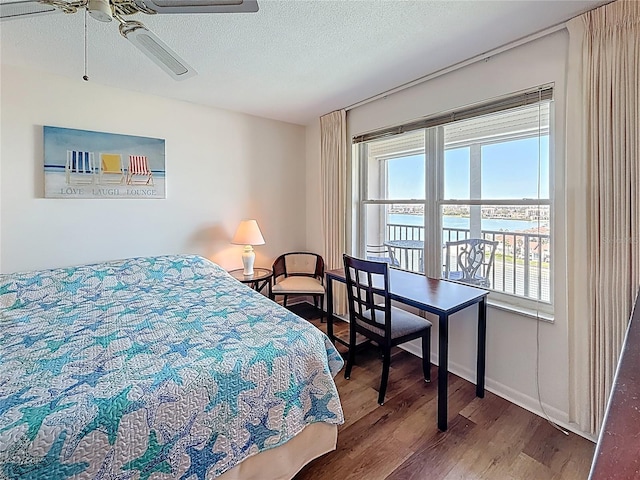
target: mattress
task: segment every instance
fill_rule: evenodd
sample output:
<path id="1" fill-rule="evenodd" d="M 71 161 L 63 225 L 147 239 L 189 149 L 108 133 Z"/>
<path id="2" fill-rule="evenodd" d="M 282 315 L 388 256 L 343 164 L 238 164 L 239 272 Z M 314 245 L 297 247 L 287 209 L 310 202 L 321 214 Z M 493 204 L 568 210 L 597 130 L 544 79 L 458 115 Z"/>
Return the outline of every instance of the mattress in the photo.
<path id="1" fill-rule="evenodd" d="M 250 457 L 286 444 L 310 424 L 340 425 L 344 419 L 333 377 L 342 367 L 342 359 L 326 336 L 312 325 L 232 278 L 219 266 L 203 258 L 189 255 L 140 258 L 45 271 L 0 275 L 0 474 L 8 478 L 90 478 L 147 479 L 151 478 L 212 479 L 228 471 Z"/>

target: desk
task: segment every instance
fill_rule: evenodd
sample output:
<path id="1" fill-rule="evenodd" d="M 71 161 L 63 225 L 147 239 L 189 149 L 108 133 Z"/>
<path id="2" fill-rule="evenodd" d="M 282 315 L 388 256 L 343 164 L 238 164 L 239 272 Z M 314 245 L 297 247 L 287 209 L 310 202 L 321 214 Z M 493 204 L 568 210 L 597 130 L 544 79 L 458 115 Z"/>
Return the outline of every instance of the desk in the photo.
<path id="1" fill-rule="evenodd" d="M 449 315 L 478 303 L 477 373 L 476 386 L 476 396 L 484 398 L 486 335 L 486 299 L 488 292 L 484 290 L 443 280 L 428 278 L 422 275 L 391 268 L 389 274 L 390 299 L 438 315 L 439 321 L 438 403 L 437 426 L 442 431 L 447 431 L 448 359 L 448 331 Z M 333 281 L 346 282 L 344 268 L 326 271 L 327 303 L 327 334 L 332 341 L 339 340 L 333 336 Z"/>

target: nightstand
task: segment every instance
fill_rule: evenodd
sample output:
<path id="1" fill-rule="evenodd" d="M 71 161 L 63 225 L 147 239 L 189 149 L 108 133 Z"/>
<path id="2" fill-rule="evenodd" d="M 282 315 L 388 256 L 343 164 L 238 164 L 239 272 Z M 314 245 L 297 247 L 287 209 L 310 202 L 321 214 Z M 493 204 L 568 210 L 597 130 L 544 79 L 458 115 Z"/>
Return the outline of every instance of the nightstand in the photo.
<path id="1" fill-rule="evenodd" d="M 247 276 L 243 274 L 243 269 L 237 269 L 227 272 L 237 280 L 248 285 L 255 290 L 259 292 L 266 286 L 268 285 L 268 296 L 271 296 L 271 291 L 273 275 L 272 270 L 263 268 L 254 268 L 254 274 Z"/>

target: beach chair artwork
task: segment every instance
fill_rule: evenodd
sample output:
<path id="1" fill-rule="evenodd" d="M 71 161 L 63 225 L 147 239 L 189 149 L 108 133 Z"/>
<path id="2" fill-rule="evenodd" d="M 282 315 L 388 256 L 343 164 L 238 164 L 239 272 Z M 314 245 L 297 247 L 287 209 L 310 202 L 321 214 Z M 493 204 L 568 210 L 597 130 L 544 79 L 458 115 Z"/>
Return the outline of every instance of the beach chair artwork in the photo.
<path id="1" fill-rule="evenodd" d="M 72 150 L 67 150 L 67 157 L 65 167 L 65 176 L 67 184 L 93 184 L 95 181 L 95 174 L 96 172 L 93 152 Z"/>
<path id="2" fill-rule="evenodd" d="M 122 184 L 125 178 L 125 174 L 121 155 L 112 153 L 100 153 L 100 159 L 99 184 Z"/>
<path id="3" fill-rule="evenodd" d="M 143 155 L 130 155 L 129 158 L 126 181 L 127 185 L 148 185 L 153 186 L 154 184 L 153 175 L 148 163 L 147 157 Z"/>

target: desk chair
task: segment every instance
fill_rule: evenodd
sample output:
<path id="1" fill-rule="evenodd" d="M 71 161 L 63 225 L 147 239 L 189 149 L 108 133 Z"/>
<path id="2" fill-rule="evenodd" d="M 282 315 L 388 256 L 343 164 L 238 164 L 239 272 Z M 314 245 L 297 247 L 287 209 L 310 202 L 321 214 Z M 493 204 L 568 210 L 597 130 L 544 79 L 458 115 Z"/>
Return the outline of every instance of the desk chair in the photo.
<path id="1" fill-rule="evenodd" d="M 272 267 L 274 283 L 271 290 L 271 299 L 275 300 L 276 295 L 284 296 L 283 305 L 287 307 L 287 299 L 289 295 L 309 295 L 313 297 L 315 307 L 321 311 L 321 323 L 324 317 L 323 302 L 325 293 L 324 278 L 325 267 L 323 258 L 318 254 L 306 252 L 290 252 L 281 255 L 275 260 Z"/>
<path id="2" fill-rule="evenodd" d="M 482 287 L 490 287 L 491 283 L 490 278 L 491 272 L 494 262 L 495 252 L 498 242 L 479 238 L 472 238 L 463 240 L 446 242 L 445 267 L 443 278 Z M 456 269 L 452 271 L 450 263 L 452 255 L 456 260 Z"/>
<path id="3" fill-rule="evenodd" d="M 391 347 L 419 338 L 422 338 L 422 361 L 424 380 L 430 383 L 430 334 L 432 324 L 427 320 L 404 310 L 391 306 L 389 287 L 388 263 L 356 259 L 345 254 L 343 256 L 345 269 L 350 325 L 349 353 L 344 377 L 349 380 L 355 359 L 356 345 L 356 332 L 377 343 L 383 349 L 383 367 L 378 399 L 378 404 L 383 405 L 387 386 L 390 365 Z"/>

